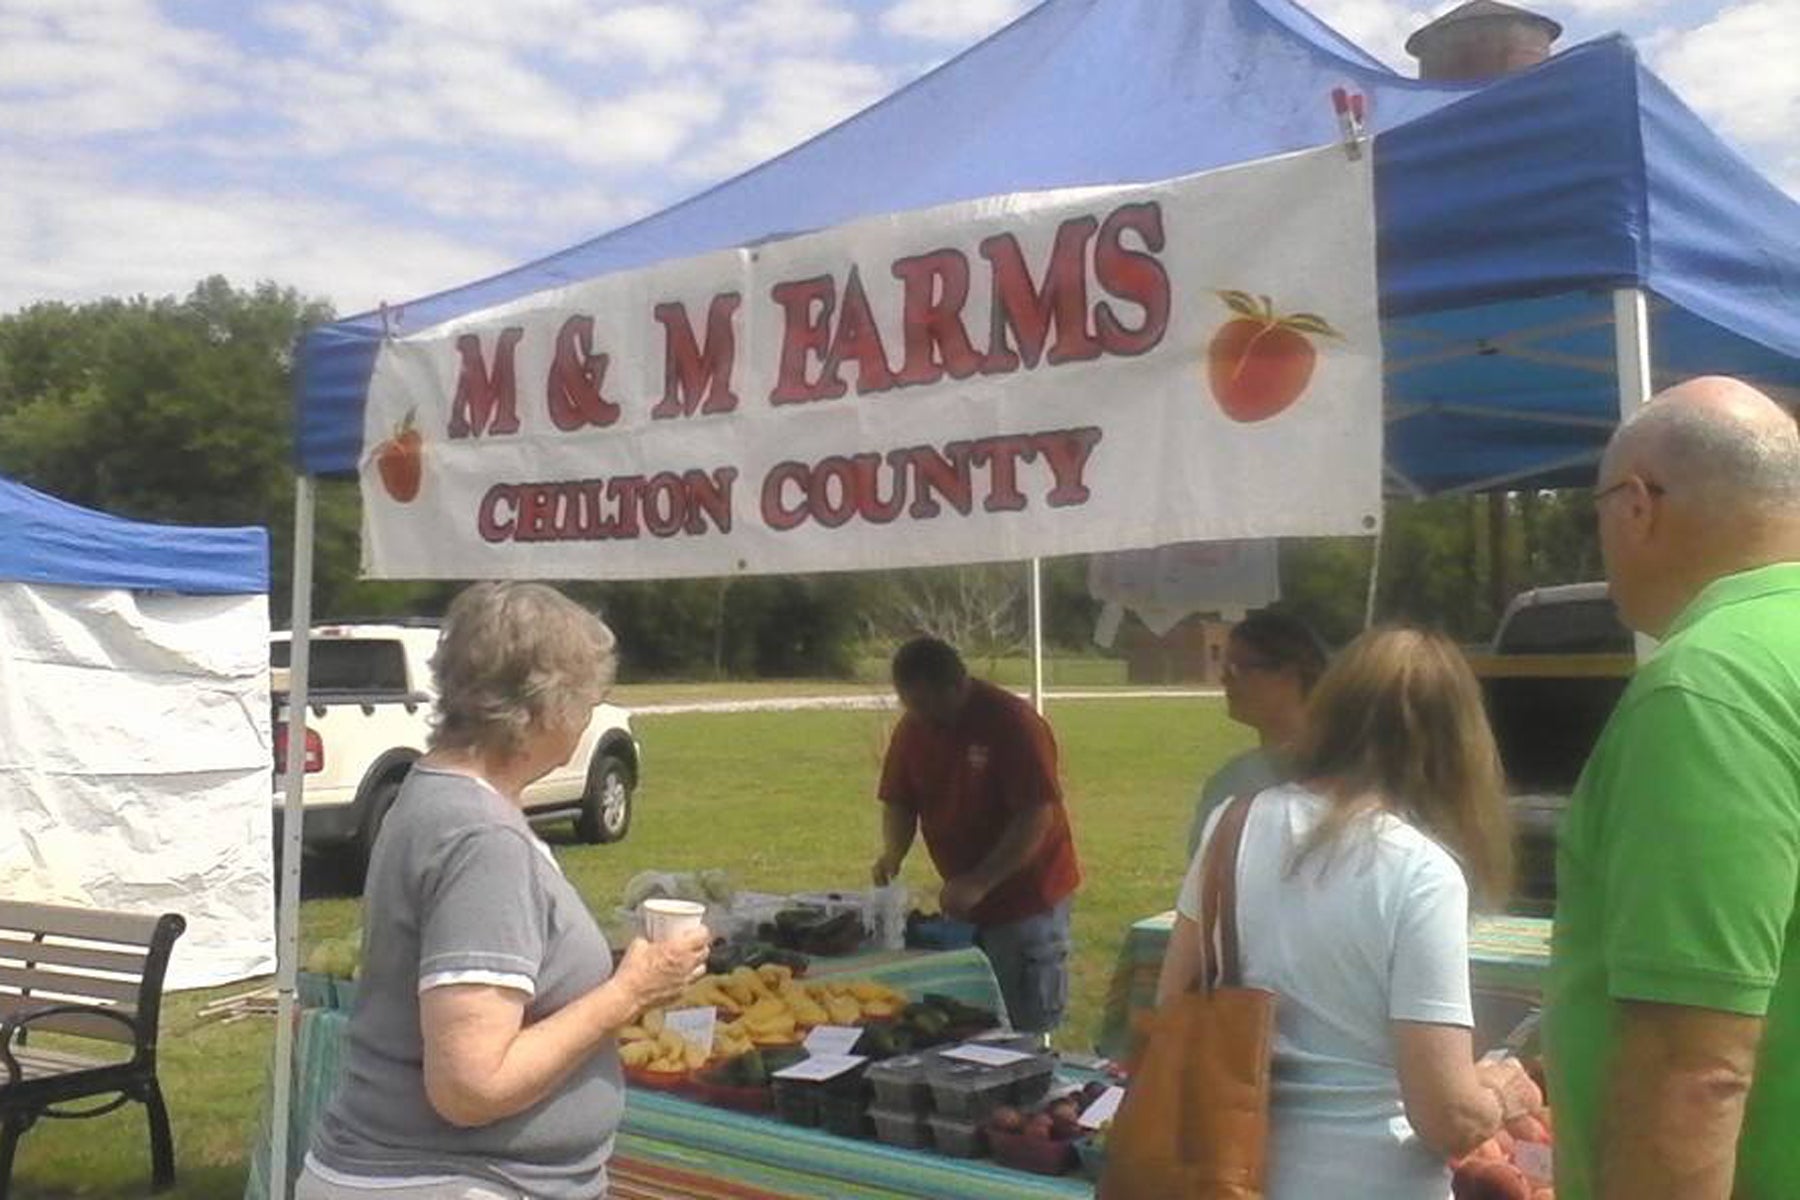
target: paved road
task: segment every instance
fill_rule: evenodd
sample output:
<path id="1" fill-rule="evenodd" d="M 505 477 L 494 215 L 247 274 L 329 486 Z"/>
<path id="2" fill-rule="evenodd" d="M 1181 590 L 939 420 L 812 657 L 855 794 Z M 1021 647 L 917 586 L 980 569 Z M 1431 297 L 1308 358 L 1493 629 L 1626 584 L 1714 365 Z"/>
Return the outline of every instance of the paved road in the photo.
<path id="1" fill-rule="evenodd" d="M 680 702 L 637 706 L 631 711 L 638 716 L 820 711 L 880 711 L 896 708 L 896 700 L 890 693 L 818 697 L 773 697 L 748 700 Z M 1132 699 L 1188 699 L 1221 697 L 1223 692 L 1215 689 L 1173 690 L 1140 690 L 1115 689 L 1086 691 L 1052 691 L 1047 698 L 1054 702 Z"/>

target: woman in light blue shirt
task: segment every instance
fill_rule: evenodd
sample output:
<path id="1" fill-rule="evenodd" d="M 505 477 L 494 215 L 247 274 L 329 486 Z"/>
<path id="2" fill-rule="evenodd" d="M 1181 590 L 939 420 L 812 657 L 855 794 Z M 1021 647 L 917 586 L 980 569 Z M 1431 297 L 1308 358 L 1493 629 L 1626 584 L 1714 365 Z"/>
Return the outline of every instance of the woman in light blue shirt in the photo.
<path id="1" fill-rule="evenodd" d="M 1473 1052 L 1468 926 L 1471 903 L 1502 904 L 1510 884 L 1511 844 L 1498 757 L 1475 680 L 1457 647 L 1439 635 L 1401 629 L 1367 634 L 1344 653 L 1318 685 L 1294 759 L 1297 782 L 1275 786 L 1255 796 L 1243 833 L 1237 872 L 1238 931 L 1244 985 L 1276 994 L 1276 1029 L 1272 1052 L 1268 1200 L 1445 1200 L 1450 1190 L 1449 1160 L 1472 1151 L 1510 1120 L 1541 1108 L 1541 1097 L 1516 1060 L 1477 1066 Z M 1159 1001 L 1192 987 L 1203 961 L 1198 855 L 1181 896 L 1159 988 Z"/>

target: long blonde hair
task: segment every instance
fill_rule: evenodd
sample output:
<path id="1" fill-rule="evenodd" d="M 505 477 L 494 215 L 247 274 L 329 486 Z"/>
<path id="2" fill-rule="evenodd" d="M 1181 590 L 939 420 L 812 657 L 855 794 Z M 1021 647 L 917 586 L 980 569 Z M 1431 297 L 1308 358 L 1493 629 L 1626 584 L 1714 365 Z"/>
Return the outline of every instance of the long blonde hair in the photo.
<path id="1" fill-rule="evenodd" d="M 1497 908 L 1505 903 L 1512 886 L 1513 850 L 1502 768 L 1477 681 L 1458 647 L 1443 635 L 1414 628 L 1392 627 L 1366 632 L 1336 659 L 1310 697 L 1305 728 L 1294 756 L 1299 778 L 1314 781 L 1333 803 L 1330 812 L 1303 843 L 1292 864 L 1295 871 L 1310 857 L 1340 850 L 1353 829 L 1377 812 L 1393 812 L 1437 840 L 1459 860 L 1478 905 Z"/>

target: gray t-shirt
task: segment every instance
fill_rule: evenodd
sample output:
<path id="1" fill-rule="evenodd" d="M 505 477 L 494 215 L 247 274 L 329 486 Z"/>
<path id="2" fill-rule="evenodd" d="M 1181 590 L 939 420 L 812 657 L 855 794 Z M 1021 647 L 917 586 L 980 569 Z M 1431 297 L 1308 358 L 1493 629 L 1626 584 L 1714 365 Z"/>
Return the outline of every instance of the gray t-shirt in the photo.
<path id="1" fill-rule="evenodd" d="M 589 1200 L 606 1194 L 606 1164 L 623 1111 L 623 1081 L 616 1047 L 611 1043 L 578 1067 L 551 1096 L 514 1117 L 477 1129 L 456 1128 L 437 1114 L 425 1094 L 419 992 L 426 981 L 496 982 L 532 991 L 524 1021 L 538 1022 L 604 982 L 612 972 L 611 950 L 585 905 L 517 809 L 481 782 L 451 773 L 415 767 L 400 791 L 379 835 L 365 890 L 363 974 L 349 1024 L 341 1083 L 313 1138 L 313 1156 L 329 1170 L 369 1178 L 464 1176 L 488 1180 L 543 1200 Z"/>
<path id="2" fill-rule="evenodd" d="M 1257 794 L 1291 778 L 1285 766 L 1273 758 L 1263 748 L 1253 748 L 1228 761 L 1204 782 L 1197 802 L 1188 840 L 1187 860 L 1190 864 L 1200 846 L 1206 823 L 1211 813 L 1221 804 L 1239 795 Z"/>

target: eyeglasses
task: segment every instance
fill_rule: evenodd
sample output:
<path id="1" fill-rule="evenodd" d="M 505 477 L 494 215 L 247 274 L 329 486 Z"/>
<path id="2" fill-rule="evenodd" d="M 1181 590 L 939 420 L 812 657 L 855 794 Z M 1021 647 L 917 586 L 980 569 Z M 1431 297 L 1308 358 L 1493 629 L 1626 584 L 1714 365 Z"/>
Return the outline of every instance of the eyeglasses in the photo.
<path id="1" fill-rule="evenodd" d="M 1596 511 L 1601 508 L 1605 500 L 1635 484 L 1640 484 L 1650 496 L 1659 498 L 1667 494 L 1667 489 L 1660 484 L 1633 476 L 1631 476 L 1595 493 L 1592 498 L 1592 503 Z"/>
<path id="2" fill-rule="evenodd" d="M 1251 673 L 1275 672 L 1281 669 L 1280 664 L 1258 659 L 1234 660 L 1227 658 L 1222 667 L 1222 675 L 1227 679 L 1239 678 Z"/>

